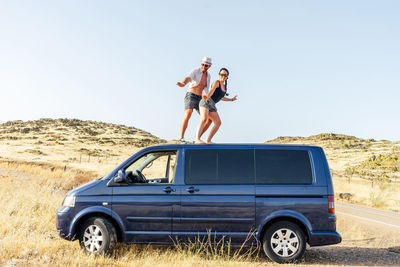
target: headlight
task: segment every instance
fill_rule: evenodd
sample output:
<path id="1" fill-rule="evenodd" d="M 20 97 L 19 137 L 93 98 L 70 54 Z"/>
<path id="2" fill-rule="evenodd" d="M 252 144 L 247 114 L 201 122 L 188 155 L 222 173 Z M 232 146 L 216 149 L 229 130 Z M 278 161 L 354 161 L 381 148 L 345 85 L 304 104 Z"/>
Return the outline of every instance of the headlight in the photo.
<path id="1" fill-rule="evenodd" d="M 62 206 L 67 207 L 73 207 L 75 206 L 75 202 L 76 196 L 74 195 L 67 195 L 64 200 Z"/>

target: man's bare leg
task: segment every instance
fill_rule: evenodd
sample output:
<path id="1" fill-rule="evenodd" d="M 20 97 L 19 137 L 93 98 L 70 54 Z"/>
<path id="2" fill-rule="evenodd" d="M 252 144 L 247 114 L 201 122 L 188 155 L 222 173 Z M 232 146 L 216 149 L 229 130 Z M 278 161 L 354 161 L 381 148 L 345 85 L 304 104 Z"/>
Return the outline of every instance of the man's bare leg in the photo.
<path id="1" fill-rule="evenodd" d="M 208 109 L 204 108 L 205 107 L 200 107 L 200 114 L 201 118 L 200 122 L 198 126 L 196 138 L 195 142 L 201 144 L 205 144 L 205 142 L 200 139 L 203 132 L 204 127 L 207 122 L 208 118 Z"/>
<path id="2" fill-rule="evenodd" d="M 191 117 L 193 110 L 194 109 L 186 109 L 184 113 L 183 121 L 182 122 L 181 127 L 180 138 L 183 139 L 184 139 L 184 135 L 188 125 L 189 120 Z"/>

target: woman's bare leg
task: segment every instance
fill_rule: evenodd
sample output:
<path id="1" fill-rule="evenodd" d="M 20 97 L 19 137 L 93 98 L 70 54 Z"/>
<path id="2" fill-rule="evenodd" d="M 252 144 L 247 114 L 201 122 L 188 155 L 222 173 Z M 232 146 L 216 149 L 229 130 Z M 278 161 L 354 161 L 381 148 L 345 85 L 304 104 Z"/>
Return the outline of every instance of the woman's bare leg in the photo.
<path id="1" fill-rule="evenodd" d="M 204 144 L 206 143 L 200 139 L 203 132 L 204 127 L 207 122 L 208 118 L 209 110 L 203 107 L 199 107 L 200 111 L 201 120 L 200 121 L 199 126 L 198 124 L 197 134 L 196 138 L 195 143 L 199 143 Z"/>
<path id="2" fill-rule="evenodd" d="M 208 116 L 212 121 L 214 124 L 213 128 L 211 130 L 207 139 L 207 143 L 209 144 L 214 143 L 211 141 L 215 134 L 218 130 L 221 124 L 221 120 L 218 113 L 216 112 L 209 112 Z"/>
<path id="3" fill-rule="evenodd" d="M 205 125 L 204 126 L 203 130 L 200 136 L 201 137 L 208 129 L 212 122 L 212 121 L 209 117 Z"/>

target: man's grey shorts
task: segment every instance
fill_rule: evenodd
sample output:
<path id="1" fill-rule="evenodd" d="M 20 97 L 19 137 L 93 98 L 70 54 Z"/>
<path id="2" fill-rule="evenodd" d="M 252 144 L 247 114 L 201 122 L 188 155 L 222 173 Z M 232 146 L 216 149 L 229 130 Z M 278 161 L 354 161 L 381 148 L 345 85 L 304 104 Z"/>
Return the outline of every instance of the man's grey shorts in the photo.
<path id="1" fill-rule="evenodd" d="M 185 109 L 194 109 L 198 110 L 199 108 L 199 103 L 202 98 L 200 95 L 197 95 L 190 92 L 187 92 L 184 99 L 184 103 Z"/>
<path id="2" fill-rule="evenodd" d="M 200 107 L 203 107 L 209 110 L 209 112 L 217 112 L 217 109 L 214 101 L 211 98 L 206 101 L 207 100 L 201 99 L 201 100 L 199 104 Z"/>

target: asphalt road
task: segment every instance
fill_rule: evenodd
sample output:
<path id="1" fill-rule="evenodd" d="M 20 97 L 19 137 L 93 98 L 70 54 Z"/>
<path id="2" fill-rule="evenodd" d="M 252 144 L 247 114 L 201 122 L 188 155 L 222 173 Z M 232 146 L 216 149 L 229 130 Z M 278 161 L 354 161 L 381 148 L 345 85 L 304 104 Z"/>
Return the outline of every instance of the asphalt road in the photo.
<path id="1" fill-rule="evenodd" d="M 400 230 L 400 213 L 389 211 L 382 210 L 368 207 L 354 204 L 339 202 L 335 201 L 336 214 L 343 215 L 362 220 L 374 223 L 378 225 L 384 225 L 396 229 Z"/>

